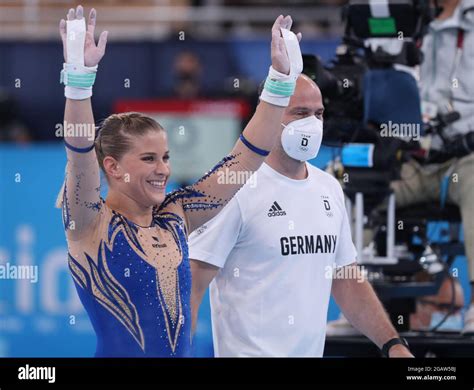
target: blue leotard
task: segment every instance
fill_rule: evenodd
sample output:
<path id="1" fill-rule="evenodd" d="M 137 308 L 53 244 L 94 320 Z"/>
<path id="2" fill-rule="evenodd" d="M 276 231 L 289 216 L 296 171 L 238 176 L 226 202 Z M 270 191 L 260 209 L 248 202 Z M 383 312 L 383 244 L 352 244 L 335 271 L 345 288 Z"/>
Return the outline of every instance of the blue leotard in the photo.
<path id="1" fill-rule="evenodd" d="M 153 209 L 152 224 L 147 227 L 139 226 L 112 209 L 99 197 L 94 202 L 90 191 L 83 191 L 84 186 L 98 193 L 99 189 L 87 182 L 88 175 L 94 175 L 90 167 L 69 166 L 63 200 L 63 220 L 67 231 L 69 266 L 80 298 L 89 316 L 97 336 L 96 357 L 151 357 L 190 356 L 191 336 L 190 296 L 191 278 L 187 242 L 188 232 L 213 217 L 241 186 L 239 185 L 215 186 L 219 169 L 239 169 L 239 153 L 226 158 L 194 185 L 171 193 L 160 206 Z M 74 230 L 74 214 L 77 222 L 81 223 L 81 211 L 92 216 L 92 222 L 78 234 Z M 87 199 L 81 201 L 81 194 L 87 194 Z"/>

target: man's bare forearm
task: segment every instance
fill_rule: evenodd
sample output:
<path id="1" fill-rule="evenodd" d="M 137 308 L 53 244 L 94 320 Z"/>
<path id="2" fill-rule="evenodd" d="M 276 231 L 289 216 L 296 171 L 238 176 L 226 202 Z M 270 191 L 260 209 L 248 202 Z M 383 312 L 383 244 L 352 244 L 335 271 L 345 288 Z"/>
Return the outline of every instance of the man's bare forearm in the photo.
<path id="1" fill-rule="evenodd" d="M 345 316 L 352 325 L 375 343 L 380 348 L 389 340 L 398 336 L 398 335 L 382 305 L 368 281 L 363 278 L 361 270 L 357 269 L 352 273 L 347 273 L 357 276 L 353 278 L 337 279 L 333 280 L 332 293 L 336 302 Z M 355 267 L 353 264 L 346 267 Z"/>

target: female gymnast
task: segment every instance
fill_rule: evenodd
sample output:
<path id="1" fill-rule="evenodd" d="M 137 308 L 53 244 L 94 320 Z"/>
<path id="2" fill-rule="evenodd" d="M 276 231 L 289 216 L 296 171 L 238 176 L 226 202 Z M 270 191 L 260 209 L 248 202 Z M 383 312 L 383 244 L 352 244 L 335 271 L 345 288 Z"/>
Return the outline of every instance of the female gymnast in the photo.
<path id="1" fill-rule="evenodd" d="M 166 195 L 165 189 L 170 173 L 169 155 L 166 132 L 155 120 L 139 113 L 114 114 L 105 119 L 94 141 L 83 129 L 95 128 L 91 101 L 92 89 L 98 65 L 106 50 L 107 32 L 101 32 L 97 46 L 94 39 L 97 12 L 92 8 L 86 25 L 82 7 L 70 9 L 65 20 L 59 22 L 65 60 L 61 76 L 65 89 L 64 141 L 67 154 L 66 176 L 60 201 L 67 238 L 69 267 L 80 298 L 90 318 L 97 336 L 96 357 L 149 357 L 190 356 L 191 336 L 190 296 L 191 280 L 187 242 L 188 234 L 216 215 L 243 184 L 220 184 L 217 179 L 220 170 L 253 172 L 258 169 L 281 132 L 281 119 L 302 67 L 298 41 L 302 38 L 290 32 L 292 21 L 290 16 L 277 18 L 272 29 L 271 57 L 272 63 L 260 104 L 230 154 L 194 184 Z M 100 169 L 104 173 L 110 189 L 105 200 L 100 197 Z"/>

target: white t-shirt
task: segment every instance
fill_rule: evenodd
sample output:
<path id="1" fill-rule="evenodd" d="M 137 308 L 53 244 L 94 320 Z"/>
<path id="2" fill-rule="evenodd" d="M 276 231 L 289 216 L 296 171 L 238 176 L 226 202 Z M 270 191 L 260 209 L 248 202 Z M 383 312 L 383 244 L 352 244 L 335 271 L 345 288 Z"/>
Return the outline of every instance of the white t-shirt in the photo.
<path id="1" fill-rule="evenodd" d="M 328 306 L 331 291 L 332 269 L 356 262 L 356 251 L 352 241 L 341 185 L 332 176 L 307 163 L 308 177 L 303 180 L 290 179 L 264 164 L 217 216 L 191 234 L 189 241 L 190 258 L 212 264 L 221 268 L 210 287 L 213 338 L 215 356 L 323 356 Z"/>

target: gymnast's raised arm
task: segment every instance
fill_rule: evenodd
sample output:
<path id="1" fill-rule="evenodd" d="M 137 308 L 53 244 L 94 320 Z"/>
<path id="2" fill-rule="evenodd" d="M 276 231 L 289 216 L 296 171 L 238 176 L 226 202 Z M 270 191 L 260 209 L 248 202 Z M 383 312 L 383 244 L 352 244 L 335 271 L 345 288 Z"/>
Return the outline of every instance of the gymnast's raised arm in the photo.
<path id="1" fill-rule="evenodd" d="M 76 10 L 70 9 L 67 15 L 67 22 L 63 19 L 60 23 L 60 34 L 62 39 L 65 64 L 60 76 L 65 86 L 66 103 L 65 108 L 63 132 L 67 155 L 66 177 L 61 199 L 64 225 L 69 239 L 79 239 L 97 216 L 100 208 L 100 178 L 99 167 L 94 147 L 95 133 L 95 124 L 91 104 L 92 86 L 94 82 L 98 64 L 105 53 L 107 37 L 107 32 L 101 33 L 97 46 L 94 39 L 94 32 L 96 21 L 96 11 L 92 9 L 86 24 L 83 14 L 83 8 L 79 5 Z"/>
<path id="2" fill-rule="evenodd" d="M 284 111 L 294 90 L 296 80 L 302 70 L 302 58 L 299 46 L 301 34 L 295 35 L 290 30 L 292 23 L 291 16 L 284 17 L 280 15 L 276 20 L 272 28 L 271 57 L 272 63 L 259 104 L 255 113 L 229 155 L 224 158 L 219 164 L 194 184 L 176 192 L 168 197 L 162 207 L 170 203 L 181 202 L 187 222 L 189 233 L 216 215 L 242 186 L 243 182 L 238 183 L 221 181 L 224 172 L 236 174 L 240 177 L 248 177 L 259 168 L 270 151 L 281 132 L 281 122 Z"/>

